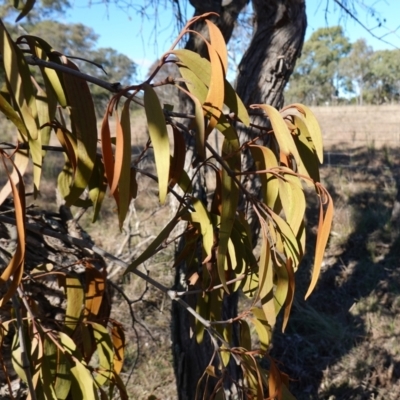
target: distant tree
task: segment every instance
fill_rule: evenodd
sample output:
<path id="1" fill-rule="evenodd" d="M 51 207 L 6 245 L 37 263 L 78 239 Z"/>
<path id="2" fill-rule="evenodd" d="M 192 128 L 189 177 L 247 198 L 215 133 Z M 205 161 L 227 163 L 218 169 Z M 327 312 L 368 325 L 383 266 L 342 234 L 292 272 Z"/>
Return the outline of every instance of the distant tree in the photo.
<path id="1" fill-rule="evenodd" d="M 383 50 L 374 52 L 371 58 L 371 70 L 370 68 L 371 77 L 366 88 L 366 95 L 370 103 L 378 104 L 399 102 L 400 98 L 400 50 L 397 49 L 393 50 Z"/>
<path id="2" fill-rule="evenodd" d="M 288 88 L 286 95 L 287 102 L 299 101 L 308 104 L 317 105 L 334 101 L 344 83 L 344 78 L 339 69 L 339 62 L 350 53 L 351 47 L 349 40 L 344 34 L 344 29 L 340 26 L 334 27 L 320 28 L 313 33 L 308 41 L 304 44 L 301 56 L 297 63 Z"/>
<path id="3" fill-rule="evenodd" d="M 365 39 L 360 39 L 351 45 L 351 50 L 348 55 L 340 60 L 339 68 L 340 72 L 344 79 L 346 87 L 346 90 L 352 93 L 357 93 L 359 99 L 358 104 L 362 106 L 363 105 L 364 89 L 368 82 L 372 77 L 372 73 L 371 68 L 373 68 L 372 58 L 374 53 L 372 47 L 367 45 Z"/>

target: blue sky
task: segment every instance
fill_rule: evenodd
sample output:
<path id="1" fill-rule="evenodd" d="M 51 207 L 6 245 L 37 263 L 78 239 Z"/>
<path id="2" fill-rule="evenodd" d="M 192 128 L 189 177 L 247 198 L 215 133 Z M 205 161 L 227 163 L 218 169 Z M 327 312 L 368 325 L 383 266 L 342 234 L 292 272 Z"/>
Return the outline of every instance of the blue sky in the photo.
<path id="1" fill-rule="evenodd" d="M 177 33 L 169 0 L 159 0 L 158 10 L 151 7 L 144 8 L 147 16 L 143 16 L 136 10 L 124 11 L 111 4 L 106 8 L 104 4 L 93 4 L 88 7 L 89 0 L 74 0 L 72 9 L 68 11 L 64 22 L 79 22 L 91 27 L 99 36 L 98 47 L 112 47 L 125 54 L 135 61 L 139 66 L 139 80 L 144 78 L 150 64 L 169 48 Z M 317 28 L 340 24 L 344 26 L 346 34 L 352 42 L 362 37 L 376 50 L 394 47 L 373 37 L 358 24 L 350 18 L 345 18 L 333 0 L 307 0 L 307 9 L 308 27 L 306 35 L 306 40 Z M 400 48 L 400 0 L 364 0 L 364 3 L 372 4 L 379 13 L 373 16 L 361 7 L 357 9 L 357 16 L 363 24 L 371 28 L 373 33 L 378 36 L 386 35 L 383 39 Z M 192 9 L 187 5 L 185 10 L 188 16 L 192 16 Z M 145 1 L 136 0 L 135 2 L 140 6 L 150 2 L 149 0 Z M 377 16 L 381 21 L 386 20 L 382 27 L 378 28 Z"/>

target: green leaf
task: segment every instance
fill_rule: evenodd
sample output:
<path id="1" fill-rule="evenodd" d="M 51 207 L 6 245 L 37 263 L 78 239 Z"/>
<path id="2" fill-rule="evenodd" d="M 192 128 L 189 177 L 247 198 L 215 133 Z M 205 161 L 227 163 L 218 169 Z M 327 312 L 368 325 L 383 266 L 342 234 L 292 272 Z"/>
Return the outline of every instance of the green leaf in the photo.
<path id="1" fill-rule="evenodd" d="M 8 102 L 5 97 L 1 94 L 0 95 L 0 110 L 16 127 L 20 132 L 23 137 L 28 137 L 28 132 L 24 122 L 19 115 Z"/>
<path id="2" fill-rule="evenodd" d="M 229 174 L 225 167 L 222 171 L 221 184 L 221 220 L 219 234 L 219 242 L 217 260 L 218 274 L 225 291 L 229 293 L 225 277 L 225 271 L 227 268 L 227 257 L 228 245 L 235 220 L 236 212 L 239 201 L 239 187 L 233 178 Z M 228 165 L 231 172 L 236 173 L 240 172 L 240 153 L 237 152 L 238 146 L 238 141 L 236 137 L 231 138 L 225 138 L 222 150 L 222 155 Z"/>
<path id="3" fill-rule="evenodd" d="M 63 72 L 63 78 L 70 112 L 72 132 L 77 142 L 77 163 L 69 193 L 65 198 L 67 205 L 72 205 L 79 197 L 88 185 L 94 167 L 97 150 L 97 121 L 92 97 L 87 82 L 69 74 Z M 65 65 L 75 71 L 79 71 L 78 67 L 68 59 L 65 59 Z"/>
<path id="4" fill-rule="evenodd" d="M 59 333 L 60 342 L 65 352 L 71 356 L 73 356 L 68 359 L 69 369 L 72 378 L 71 390 L 72 398 L 86 400 L 97 400 L 98 398 L 97 392 L 95 388 L 94 380 L 85 363 L 80 352 L 77 349 L 75 344 L 70 337 L 60 331 Z"/>
<path id="5" fill-rule="evenodd" d="M 210 85 L 211 73 L 211 66 L 210 61 L 191 51 L 184 49 L 179 49 L 170 53 L 177 56 L 180 61 L 178 64 L 182 77 L 184 78 L 189 90 L 199 99 L 201 103 L 204 103 L 207 95 L 207 89 Z M 234 112 L 241 121 L 248 127 L 250 123 L 250 119 L 247 111 L 242 101 L 228 81 L 225 78 L 224 85 L 224 102 L 232 112 Z M 187 68 L 182 68 L 183 65 Z"/>
<path id="6" fill-rule="evenodd" d="M 268 323 L 262 309 L 256 307 L 252 307 L 251 311 L 255 317 L 249 319 L 256 329 L 257 334 L 260 342 L 260 347 L 262 351 L 267 351 L 270 343 L 271 337 L 271 328 Z"/>
<path id="7" fill-rule="evenodd" d="M 78 277 L 71 275 L 67 275 L 65 278 L 65 285 L 64 285 L 66 293 L 67 301 L 65 319 L 64 327 L 64 331 L 71 336 L 75 330 L 77 325 L 81 318 L 82 313 L 85 299 L 84 290 L 80 281 Z"/>
<path id="8" fill-rule="evenodd" d="M 279 178 L 279 195 L 283 209 L 285 213 L 286 221 L 296 236 L 298 233 L 305 215 L 306 203 L 304 193 L 299 178 L 291 174 L 284 174 L 284 180 Z"/>
<path id="9" fill-rule="evenodd" d="M 200 229 L 203 239 L 203 249 L 205 254 L 205 258 L 203 263 L 207 261 L 211 258 L 212 254 L 212 250 L 214 243 L 214 227 L 210 216 L 203 203 L 197 199 L 193 199 L 193 206 L 196 211 L 187 215 L 187 218 L 194 223 L 198 223 L 200 225 Z"/>
<path id="10" fill-rule="evenodd" d="M 60 400 L 65 400 L 70 392 L 71 384 L 71 379 L 68 372 L 69 368 L 65 355 L 61 351 L 55 344 L 54 342 L 47 337 L 45 337 L 44 342 L 44 355 L 46 360 L 48 364 L 53 381 L 54 390 L 56 394 L 56 398 Z"/>
<path id="11" fill-rule="evenodd" d="M 274 209 L 274 207 L 278 198 L 279 190 L 279 179 L 273 174 L 267 172 L 259 174 L 262 186 L 262 191 L 263 199 L 265 203 L 269 208 Z M 250 149 L 255 162 L 256 171 L 264 171 L 268 169 L 277 168 L 278 166 L 278 161 L 275 155 L 272 150 L 266 147 L 262 146 L 254 145 L 250 145 Z"/>
<path id="12" fill-rule="evenodd" d="M 303 119 L 297 116 L 293 117 L 294 124 L 297 128 L 297 132 L 294 136 L 294 140 L 300 156 L 302 160 L 302 164 L 299 168 L 299 173 L 307 175 L 316 182 L 320 181 L 319 167 L 318 163 L 318 159 L 315 147 L 309 134 L 308 128 Z M 306 180 L 305 181 L 308 185 L 312 186 L 313 184 Z"/>
<path id="13" fill-rule="evenodd" d="M 273 107 L 269 105 L 263 104 L 253 105 L 252 108 L 261 108 L 266 114 L 269 118 L 274 132 L 274 135 L 278 143 L 280 151 L 286 156 L 292 155 L 296 161 L 297 165 L 301 165 L 301 160 L 296 147 L 292 136 L 287 125 L 284 120 L 281 114 Z"/>
<path id="14" fill-rule="evenodd" d="M 156 167 L 158 178 L 160 203 L 164 204 L 168 191 L 169 176 L 170 166 L 170 154 L 168 133 L 162 108 L 157 95 L 152 87 L 147 84 L 143 84 L 144 96 L 144 102 L 150 137 L 151 139 L 154 150 Z"/>
<path id="15" fill-rule="evenodd" d="M 92 323 L 93 331 L 99 362 L 99 366 L 96 371 L 95 380 L 98 385 L 101 386 L 111 379 L 113 370 L 113 360 L 114 356 L 113 349 L 113 344 L 107 329 L 103 326 L 97 323 Z"/>
<path id="16" fill-rule="evenodd" d="M 61 65 L 60 59 L 58 55 L 52 54 L 54 50 L 46 41 L 39 37 L 30 35 L 24 35 L 18 38 L 18 43 L 25 41 L 28 45 L 33 55 L 44 61 L 50 61 Z M 60 104 L 63 108 L 67 107 L 67 101 L 65 92 L 60 78 L 62 74 L 50 68 L 40 66 L 47 93 L 48 97 L 54 97 L 49 93 L 52 91 Z M 57 104 L 55 102 L 52 106 L 52 108 Z"/>
<path id="17" fill-rule="evenodd" d="M 2 54 L 2 58 L 5 74 L 8 91 L 12 97 L 14 106 L 22 119 L 27 129 L 28 137 L 23 138 L 28 141 L 28 138 L 37 139 L 39 125 L 36 106 L 36 100 L 31 78 L 31 74 L 22 51 L 12 40 L 5 27 L 0 19 L 0 54 Z"/>
<path id="18" fill-rule="evenodd" d="M 270 248 L 269 243 L 264 233 L 263 236 L 260 254 L 259 269 L 259 296 L 264 314 L 269 325 L 272 327 L 275 325 L 276 320 L 276 316 L 274 302 L 274 296 L 273 289 L 274 291 L 273 277 L 274 273 L 273 270 L 273 266 Z"/>
<path id="19" fill-rule="evenodd" d="M 311 138 L 315 146 L 316 151 L 319 161 L 323 164 L 323 152 L 322 133 L 320 127 L 316 118 L 312 112 L 311 109 L 301 104 L 293 104 L 293 106 L 296 106 L 303 115 Z"/>

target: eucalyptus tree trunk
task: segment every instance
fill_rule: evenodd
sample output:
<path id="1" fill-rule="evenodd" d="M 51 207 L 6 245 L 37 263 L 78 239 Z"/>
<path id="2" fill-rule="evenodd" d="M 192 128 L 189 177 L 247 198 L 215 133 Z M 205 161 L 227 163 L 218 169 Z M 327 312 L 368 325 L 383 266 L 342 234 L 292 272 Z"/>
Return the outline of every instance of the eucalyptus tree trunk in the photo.
<path id="1" fill-rule="evenodd" d="M 246 105 L 265 103 L 281 108 L 283 104 L 283 90 L 294 68 L 296 60 L 300 55 L 305 33 L 306 25 L 305 0 L 253 0 L 254 18 L 254 31 L 252 40 L 240 64 L 237 82 L 237 92 Z M 177 382 L 178 396 L 180 400 L 192 400 L 196 398 L 197 383 L 210 361 L 214 350 L 206 333 L 202 344 L 198 345 L 191 329 L 189 314 L 175 304 L 172 311 L 172 333 L 174 364 Z M 227 43 L 230 38 L 236 21 L 241 10 L 247 4 L 247 0 L 217 1 L 190 0 L 198 15 L 212 11 L 219 13 L 220 18 L 214 20 L 221 30 Z M 240 399 L 245 397 L 241 389 L 241 369 L 232 359 L 227 371 L 224 386 L 226 399 Z M 237 293 L 225 297 L 223 303 L 223 320 L 228 319 L 237 315 L 238 297 Z M 180 263 L 176 268 L 175 289 L 185 291 L 187 278 L 184 264 Z M 192 35 L 185 47 L 206 56 L 203 43 Z M 188 171 L 196 155 L 194 142 L 187 141 L 188 153 L 185 170 Z M 249 140 L 256 133 L 238 128 L 241 142 Z M 209 398 L 215 382 L 209 381 L 207 389 L 204 385 L 200 387 L 200 394 L 206 393 L 204 398 Z M 204 193 L 204 184 L 200 175 L 195 186 L 200 196 Z M 246 153 L 243 157 L 243 169 L 247 170 L 253 167 Z M 249 190 L 256 192 L 255 180 L 248 180 L 246 184 Z M 196 299 L 192 296 L 184 299 L 191 305 L 195 307 Z M 201 20 L 193 29 L 202 31 L 203 27 Z M 233 326 L 233 341 L 237 340 L 237 327 Z M 264 120 L 257 117 L 256 124 L 265 124 Z M 191 106 L 187 102 L 184 107 L 188 112 Z"/>

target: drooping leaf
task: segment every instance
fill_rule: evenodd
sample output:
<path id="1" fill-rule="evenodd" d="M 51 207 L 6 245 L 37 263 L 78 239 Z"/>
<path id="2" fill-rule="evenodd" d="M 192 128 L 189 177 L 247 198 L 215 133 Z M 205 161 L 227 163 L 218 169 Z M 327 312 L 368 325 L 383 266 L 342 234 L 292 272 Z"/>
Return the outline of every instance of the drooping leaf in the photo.
<path id="1" fill-rule="evenodd" d="M 275 174 L 269 173 L 263 173 L 259 174 L 262 186 L 262 193 L 265 204 L 273 210 L 277 200 L 279 191 L 279 181 Z M 256 171 L 262 171 L 278 167 L 278 161 L 275 156 L 271 149 L 263 146 L 251 145 L 250 149 L 255 162 Z"/>
<path id="2" fill-rule="evenodd" d="M 289 260 L 286 264 L 286 268 L 288 280 L 288 284 L 287 295 L 285 303 L 285 307 L 283 319 L 282 332 L 285 330 L 287 325 L 290 313 L 294 298 L 295 286 L 294 272 L 293 269 L 291 260 Z"/>
<path id="3" fill-rule="evenodd" d="M 211 66 L 210 61 L 191 51 L 184 49 L 179 49 L 172 52 L 180 61 L 178 64 L 182 76 L 187 84 L 189 90 L 199 99 L 201 103 L 204 103 L 207 95 L 207 89 L 210 85 L 211 73 Z M 242 101 L 229 82 L 225 78 L 224 85 L 224 102 L 233 113 L 235 113 L 239 120 L 243 122 L 245 126 L 249 126 L 250 122 L 249 116 L 245 107 Z M 183 65 L 187 68 L 182 68 Z"/>
<path id="4" fill-rule="evenodd" d="M 44 341 L 44 354 L 49 364 L 52 375 L 54 382 L 54 390 L 56 394 L 56 398 L 60 400 L 65 400 L 70 392 L 71 382 L 71 378 L 68 373 L 69 369 L 65 356 L 58 346 L 56 346 L 53 341 L 46 337 Z"/>
<path id="5" fill-rule="evenodd" d="M 114 321 L 111 321 L 112 325 L 111 335 L 114 351 L 113 365 L 115 373 L 118 374 L 121 372 L 123 365 L 124 358 L 125 340 L 125 335 L 122 326 L 118 323 Z"/>
<path id="6" fill-rule="evenodd" d="M 320 195 L 320 211 L 318 229 L 316 246 L 314 263 L 311 282 L 306 294 L 305 299 L 311 294 L 316 285 L 318 279 L 325 250 L 330 234 L 333 217 L 334 208 L 332 199 L 328 192 L 319 187 Z M 324 202 L 326 202 L 326 210 L 324 216 Z"/>
<path id="7" fill-rule="evenodd" d="M 121 134 L 117 135 L 116 151 L 115 155 L 116 161 L 116 168 L 120 163 L 120 170 L 114 172 L 114 179 L 118 179 L 118 192 L 119 196 L 118 207 L 118 212 L 120 228 L 122 228 L 122 226 L 129 208 L 131 198 L 130 191 L 130 184 L 131 144 L 130 111 L 129 113 L 130 100 L 127 100 L 124 104 L 121 115 L 121 123 L 117 125 L 117 131 L 121 128 Z M 118 138 L 122 138 L 122 142 Z"/>
<path id="8" fill-rule="evenodd" d="M 92 265 L 88 263 L 85 269 L 85 303 L 84 314 L 87 319 L 91 320 L 98 315 L 103 299 L 104 294 L 106 289 L 106 278 L 105 274 L 97 269 Z"/>
<path id="9" fill-rule="evenodd" d="M 164 204 L 168 191 L 169 176 L 170 166 L 170 154 L 168 133 L 162 108 L 157 95 L 154 90 L 149 84 L 143 85 L 144 95 L 144 102 L 150 137 L 153 145 L 158 179 L 160 204 Z"/>
<path id="10" fill-rule="evenodd" d="M 65 278 L 65 288 L 67 303 L 65 317 L 64 330 L 67 334 L 71 336 L 75 330 L 76 327 L 81 318 L 82 313 L 85 300 L 84 298 L 85 294 L 84 290 L 80 281 L 78 277 L 73 275 L 67 275 Z"/>
<path id="11" fill-rule="evenodd" d="M 274 301 L 274 293 L 273 274 L 274 276 L 272 261 L 269 243 L 266 237 L 263 234 L 261 250 L 260 252 L 259 273 L 259 296 L 264 314 L 267 321 L 270 326 L 273 327 L 276 321 L 276 317 Z"/>
<path id="12" fill-rule="evenodd" d="M 271 335 L 271 327 L 269 326 L 265 316 L 263 310 L 259 308 L 253 307 L 252 311 L 255 317 L 249 319 L 256 329 L 257 334 L 260 342 L 260 347 L 262 351 L 267 351 L 270 343 Z"/>
<path id="13" fill-rule="evenodd" d="M 0 301 L 0 308 L 14 295 L 21 281 L 24 270 L 25 251 L 26 249 L 25 242 L 26 238 L 25 229 L 25 217 L 26 209 L 24 183 L 18 169 L 14 162 L 10 160 L 13 166 L 13 170 L 17 177 L 17 186 L 13 179 L 13 177 L 10 173 L 6 164 L 4 154 L 0 153 L 5 170 L 7 175 L 14 201 L 15 215 L 17 234 L 17 243 L 15 252 L 9 263 L 0 276 L 0 287 L 7 283 L 9 284 L 5 293 Z"/>
<path id="14" fill-rule="evenodd" d="M 111 192 L 115 191 L 116 187 L 116 183 L 114 183 L 114 158 L 112 149 L 111 134 L 110 130 L 109 121 L 110 109 L 111 105 L 109 105 L 103 117 L 101 129 L 101 146 L 104 165 L 105 172 L 110 190 Z M 110 188 L 114 188 L 113 190 Z"/>
<path id="15" fill-rule="evenodd" d="M 93 333 L 96 346 L 97 350 L 97 354 L 99 362 L 99 366 L 96 370 L 95 379 L 97 385 L 102 386 L 111 379 L 114 367 L 113 366 L 114 355 L 113 350 L 113 344 L 107 329 L 103 325 L 96 323 L 92 323 Z"/>
<path id="16" fill-rule="evenodd" d="M 19 115 L 10 104 L 4 96 L 0 93 L 0 110 L 17 128 L 20 132 L 23 137 L 27 138 L 28 136 L 28 132 L 24 122 Z"/>
<path id="17" fill-rule="evenodd" d="M 77 163 L 69 193 L 65 198 L 67 205 L 72 205 L 79 197 L 88 185 L 95 163 L 97 148 L 97 122 L 92 95 L 89 89 L 87 82 L 67 73 L 63 73 L 63 79 L 67 97 L 70 112 L 72 132 L 77 141 Z M 71 61 L 64 57 L 64 65 L 73 70 L 79 71 L 78 67 Z"/>
<path id="18" fill-rule="evenodd" d="M 61 107 L 65 108 L 68 104 L 67 103 L 66 94 L 62 82 L 62 74 L 51 68 L 40 66 L 40 68 L 46 88 L 47 95 L 50 100 L 49 102 L 50 106 L 49 111 L 52 116 L 52 111 L 56 106 L 56 102 L 53 101 L 53 96 L 50 92 L 52 91 Z M 26 43 L 29 47 L 33 55 L 44 61 L 50 61 L 61 65 L 60 57 L 53 52 L 53 49 L 46 41 L 39 37 L 30 35 L 24 35 L 18 38 L 18 43 Z"/>
<path id="19" fill-rule="evenodd" d="M 66 334 L 62 332 L 58 332 L 59 338 L 65 354 L 70 356 L 66 358 L 69 365 L 69 371 L 72 378 L 71 390 L 72 398 L 87 400 L 97 400 L 98 398 L 97 392 L 95 386 L 94 380 L 85 363 L 81 354 L 72 339 Z"/>
<path id="20" fill-rule="evenodd" d="M 302 164 L 298 166 L 298 172 L 303 175 L 308 176 L 315 182 L 319 182 L 320 178 L 318 160 L 315 147 L 309 134 L 308 128 L 304 121 L 301 117 L 295 115 L 293 116 L 294 128 L 292 132 L 295 144 L 298 150 L 300 156 L 302 160 Z M 307 180 L 304 181 L 308 186 L 312 187 L 314 183 Z"/>
<path id="21" fill-rule="evenodd" d="M 22 51 L 12 40 L 5 27 L 1 19 L 0 21 L 0 54 L 2 54 L 2 58 L 6 80 L 8 91 L 13 99 L 13 104 L 27 128 L 28 136 L 23 138 L 27 141 L 29 138 L 37 139 L 39 125 L 36 106 L 36 101 L 29 68 Z"/>
<path id="22" fill-rule="evenodd" d="M 296 236 L 298 233 L 305 215 L 306 205 L 305 196 L 299 178 L 291 174 L 285 174 L 283 179 L 279 179 L 279 193 L 282 206 L 288 224 Z"/>
<path id="23" fill-rule="evenodd" d="M 207 262 L 212 256 L 212 249 L 214 245 L 214 227 L 212 222 L 211 217 L 208 212 L 203 203 L 199 199 L 194 199 L 193 206 L 196 211 L 187 215 L 187 216 L 191 222 L 196 223 L 200 225 L 200 229 L 203 239 L 203 248 L 205 256 L 203 263 Z"/>
<path id="24" fill-rule="evenodd" d="M 323 152 L 322 135 L 320 127 L 317 120 L 311 110 L 306 106 L 302 104 L 293 104 L 293 106 L 296 106 L 304 116 L 308 129 L 309 133 L 314 144 L 319 161 L 323 164 Z"/>
<path id="25" fill-rule="evenodd" d="M 226 75 L 228 70 L 228 54 L 226 45 L 225 40 L 219 28 L 210 20 L 206 19 L 205 21 L 209 31 L 210 39 L 210 43 L 213 47 L 217 53 L 220 58 L 222 65 L 224 69 L 224 75 Z"/>
<path id="26" fill-rule="evenodd" d="M 269 105 L 263 104 L 253 105 L 252 108 L 261 108 L 266 114 L 269 118 L 273 129 L 274 135 L 278 143 L 280 151 L 286 156 L 292 155 L 296 161 L 297 165 L 301 165 L 302 163 L 297 149 L 294 143 L 294 141 L 289 129 L 282 116 L 275 108 Z"/>

